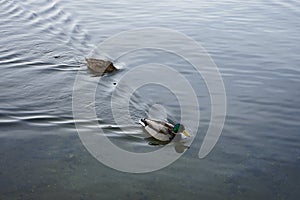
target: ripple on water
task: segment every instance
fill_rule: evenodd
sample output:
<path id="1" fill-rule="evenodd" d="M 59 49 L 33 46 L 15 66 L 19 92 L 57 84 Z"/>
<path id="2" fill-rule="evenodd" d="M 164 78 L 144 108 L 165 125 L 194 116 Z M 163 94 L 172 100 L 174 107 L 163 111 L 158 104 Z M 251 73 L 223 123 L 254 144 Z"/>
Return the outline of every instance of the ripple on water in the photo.
<path id="1" fill-rule="evenodd" d="M 158 199 L 158 192 L 161 198 L 191 198 L 248 199 L 259 198 L 261 194 L 270 199 L 278 198 L 287 199 L 298 193 L 299 177 L 299 87 L 299 13 L 300 6 L 297 0 L 275 0 L 242 2 L 237 0 L 225 1 L 180 1 L 164 0 L 156 4 L 140 0 L 111 2 L 94 0 L 86 1 L 43 0 L 35 1 L 0 0 L 0 69 L 1 73 L 0 86 L 0 122 L 1 154 L 0 165 L 1 199 L 21 199 L 30 194 L 40 196 L 72 194 L 71 199 L 85 198 L 100 199 L 104 193 L 108 197 L 135 199 L 140 198 Z M 130 55 L 124 59 L 125 67 L 116 74 L 101 77 L 98 83 L 95 102 L 87 106 L 94 106 L 98 116 L 94 119 L 81 119 L 77 121 L 82 129 L 101 128 L 104 136 L 109 137 L 113 143 L 129 151 L 140 152 L 156 150 L 162 146 L 149 145 L 152 141 L 145 140 L 139 125 L 116 125 L 110 112 L 110 97 L 114 89 L 113 83 L 130 70 L 134 66 L 155 61 L 167 64 L 177 69 L 194 84 L 201 107 L 201 124 L 197 138 L 185 155 L 172 165 L 149 176 L 149 174 L 136 176 L 116 172 L 96 162 L 84 149 L 77 135 L 72 114 L 72 94 L 74 79 L 78 68 L 83 65 L 84 56 L 89 54 L 93 44 L 123 30 L 146 26 L 169 27 L 180 31 L 204 44 L 216 62 L 224 78 L 228 101 L 228 113 L 223 133 L 213 151 L 205 159 L 199 160 L 197 154 L 209 122 L 211 106 L 205 84 L 183 61 L 176 62 L 174 58 L 157 51 L 152 57 L 147 51 Z M 160 90 L 151 86 L 147 91 L 149 95 L 137 92 L 130 100 L 131 115 L 135 121 L 140 117 L 144 117 L 155 102 L 165 106 L 167 115 L 175 118 L 179 116 L 178 103 Z M 97 78 L 83 69 L 87 80 L 92 82 Z M 117 194 L 115 188 L 121 188 Z M 101 136 L 100 131 L 95 133 Z M 80 24 L 84 25 L 88 32 Z"/>

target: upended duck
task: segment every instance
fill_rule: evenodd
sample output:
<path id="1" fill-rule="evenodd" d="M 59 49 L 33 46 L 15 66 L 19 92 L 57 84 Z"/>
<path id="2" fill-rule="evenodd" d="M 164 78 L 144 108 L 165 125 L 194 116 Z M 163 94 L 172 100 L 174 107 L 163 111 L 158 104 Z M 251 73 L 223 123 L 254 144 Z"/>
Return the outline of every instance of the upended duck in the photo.
<path id="1" fill-rule="evenodd" d="M 145 118 L 146 119 L 140 119 L 139 122 L 145 129 L 145 131 L 157 140 L 162 141 L 170 141 L 177 135 L 183 134 L 184 136 L 189 137 L 190 137 L 189 133 L 185 130 L 185 128 L 182 124 L 178 124 L 172 125 L 173 124 L 167 122 L 154 120 Z"/>
<path id="2" fill-rule="evenodd" d="M 92 71 L 98 74 L 110 73 L 118 70 L 113 64 L 111 61 L 98 59 L 92 58 L 85 58 L 85 59 L 87 63 L 87 67 Z"/>

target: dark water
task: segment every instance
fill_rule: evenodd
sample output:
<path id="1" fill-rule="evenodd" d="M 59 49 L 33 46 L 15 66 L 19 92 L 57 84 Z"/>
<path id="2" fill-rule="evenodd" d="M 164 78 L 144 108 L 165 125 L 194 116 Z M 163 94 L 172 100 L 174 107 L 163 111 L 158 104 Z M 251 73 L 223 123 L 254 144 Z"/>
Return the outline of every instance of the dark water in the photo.
<path id="1" fill-rule="evenodd" d="M 123 1 L 113 2 L 90 0 L 86 1 L 48 0 L 32 1 L 0 0 L 0 75 L 0 199 L 181 199 L 185 198 L 198 199 L 299 199 L 300 193 L 300 140 L 299 136 L 300 126 L 300 68 L 300 38 L 300 3 L 294 0 L 236 1 L 183 1 L 179 3 L 168 0 L 152 3 L 148 1 Z M 108 126 L 114 123 L 109 114 L 108 97 L 113 88 L 112 83 L 132 67 L 154 59 L 181 69 L 184 74 L 196 88 L 197 95 L 201 104 L 201 119 L 197 136 L 191 146 L 181 158 L 169 166 L 161 170 L 146 174 L 132 174 L 119 172 L 104 165 L 92 157 L 82 144 L 78 136 L 73 122 L 72 105 L 72 93 L 75 77 L 80 67 L 84 66 L 84 57 L 90 54 L 97 44 L 112 35 L 122 31 L 150 26 L 175 29 L 189 36 L 204 46 L 219 68 L 225 84 L 227 99 L 227 112 L 226 121 L 221 137 L 212 152 L 204 159 L 198 159 L 198 152 L 209 123 L 210 115 L 210 105 L 209 96 L 204 81 L 193 72 L 184 62 L 173 63 L 171 58 L 160 52 L 141 51 L 118 60 L 125 65 L 119 74 L 104 77 L 97 90 L 95 106 L 100 125 L 107 126 L 107 134 L 115 144 L 132 151 L 148 151 L 159 147 L 150 145 L 142 137 L 124 135 L 118 130 Z M 144 110 L 154 103 L 165 103 L 169 115 L 176 120 L 178 111 L 178 104 L 175 100 L 165 102 L 173 96 L 163 89 L 149 86 L 132 100 L 132 118 L 137 119 L 145 114 Z M 87 78 L 91 80 L 96 77 L 84 70 Z M 129 133 L 139 132 L 138 127 L 133 126 Z"/>

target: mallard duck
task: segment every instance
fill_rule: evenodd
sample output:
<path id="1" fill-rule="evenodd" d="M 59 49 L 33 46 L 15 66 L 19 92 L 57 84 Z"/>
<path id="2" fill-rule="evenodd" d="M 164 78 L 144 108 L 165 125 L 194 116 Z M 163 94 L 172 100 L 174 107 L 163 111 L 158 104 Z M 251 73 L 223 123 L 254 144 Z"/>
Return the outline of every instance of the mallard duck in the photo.
<path id="1" fill-rule="evenodd" d="M 174 135 L 182 134 L 187 137 L 191 136 L 189 134 L 185 129 L 185 128 L 182 124 L 178 124 L 172 125 L 172 124 L 167 122 L 154 120 L 144 118 L 146 119 L 140 119 L 139 122 L 145 129 L 146 132 L 156 139 L 160 141 L 170 141 L 176 136 Z"/>
<path id="2" fill-rule="evenodd" d="M 88 68 L 94 72 L 95 72 L 102 75 L 102 74 L 107 73 L 113 72 L 118 70 L 113 64 L 111 61 L 102 60 L 98 59 L 90 58 L 85 58 L 85 59 L 87 63 Z"/>

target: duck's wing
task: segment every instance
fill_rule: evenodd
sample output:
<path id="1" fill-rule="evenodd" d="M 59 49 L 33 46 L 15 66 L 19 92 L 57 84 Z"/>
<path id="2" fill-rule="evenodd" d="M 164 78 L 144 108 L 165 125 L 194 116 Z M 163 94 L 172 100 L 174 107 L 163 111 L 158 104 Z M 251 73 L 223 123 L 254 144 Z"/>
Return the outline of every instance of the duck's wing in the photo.
<path id="1" fill-rule="evenodd" d="M 167 130 L 172 130 L 174 126 L 172 124 L 162 121 L 155 120 L 149 119 L 143 119 L 143 121 L 146 126 L 150 126 L 154 129 L 158 131 L 162 130 L 167 132 Z"/>
<path id="2" fill-rule="evenodd" d="M 174 136 L 172 132 L 173 125 L 170 124 L 165 122 L 148 119 L 143 119 L 144 123 L 146 124 L 145 129 L 150 135 L 158 140 L 163 141 L 169 141 Z"/>
<path id="3" fill-rule="evenodd" d="M 151 127 L 152 126 L 146 126 L 145 129 L 147 132 L 148 133 L 153 137 L 158 140 L 163 141 L 170 141 L 172 137 L 172 135 L 164 133 L 165 132 L 159 131 L 159 132 Z"/>

